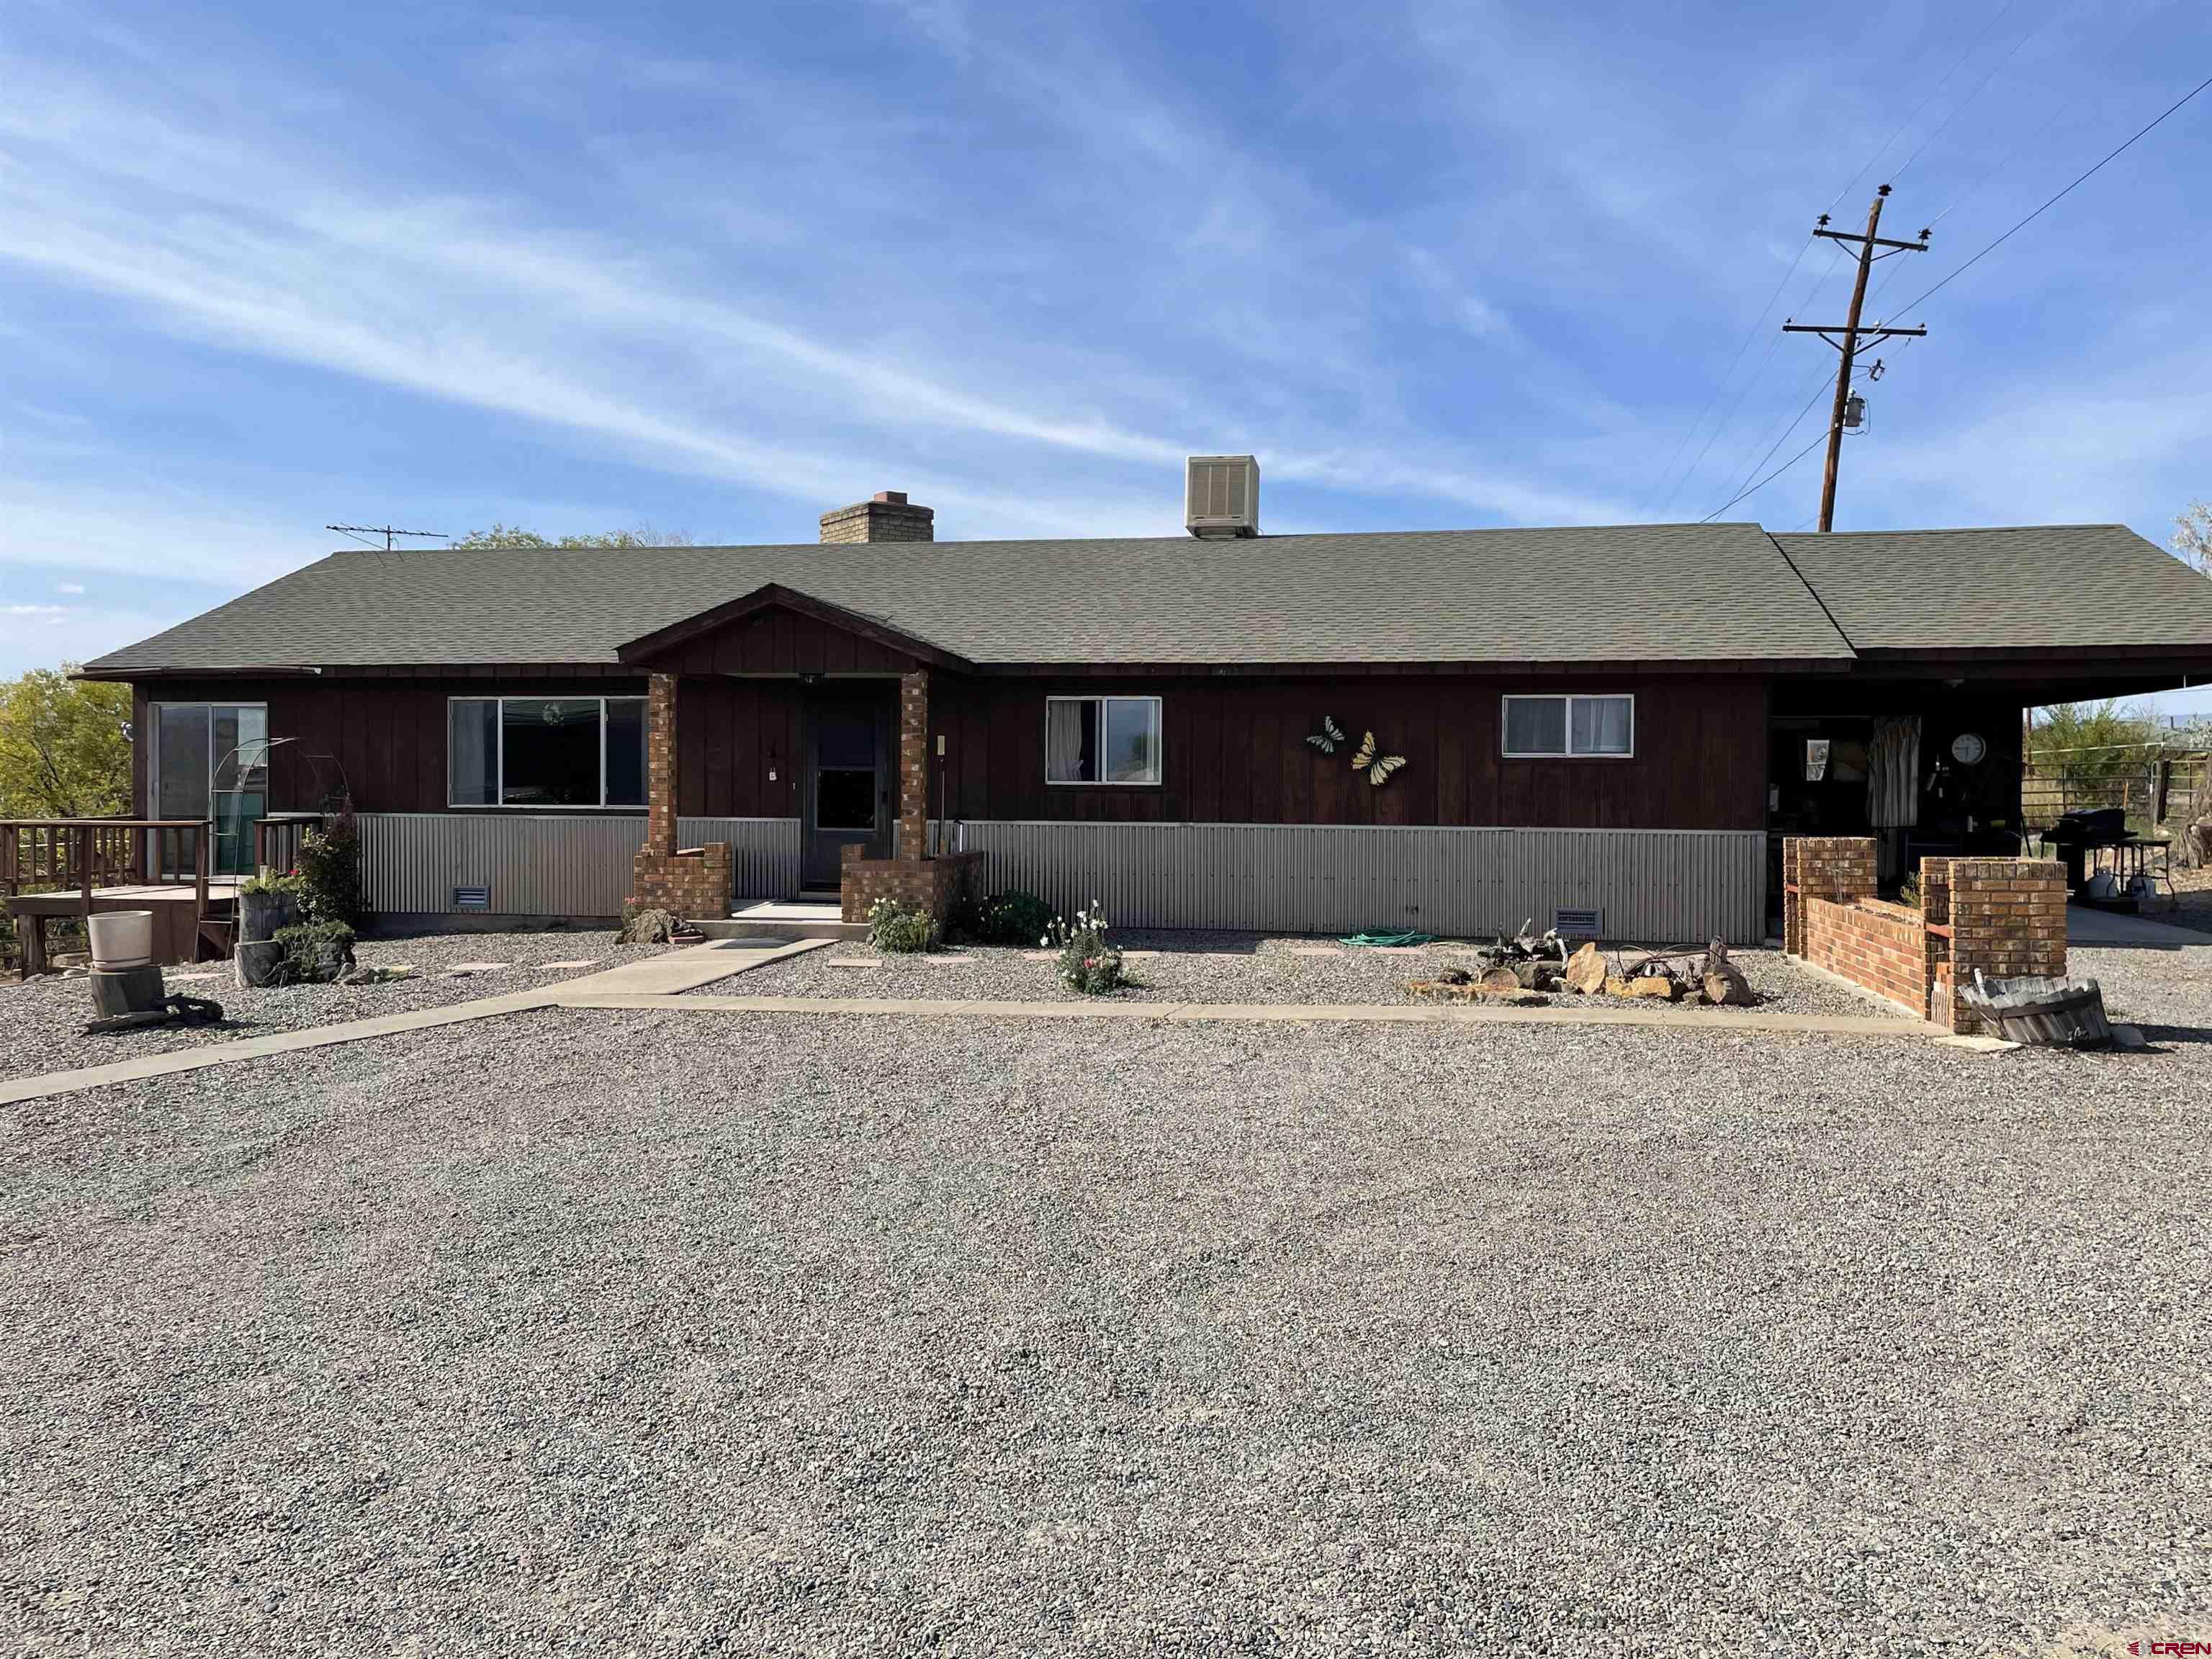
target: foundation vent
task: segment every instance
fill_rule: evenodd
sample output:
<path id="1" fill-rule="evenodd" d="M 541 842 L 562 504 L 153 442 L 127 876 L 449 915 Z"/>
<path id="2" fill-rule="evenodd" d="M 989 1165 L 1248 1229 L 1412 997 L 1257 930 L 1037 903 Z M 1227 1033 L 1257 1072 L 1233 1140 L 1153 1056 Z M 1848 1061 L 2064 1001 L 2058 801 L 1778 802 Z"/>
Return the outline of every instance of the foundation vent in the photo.
<path id="1" fill-rule="evenodd" d="M 1603 914 L 1601 908 L 1578 908 L 1559 907 L 1555 909 L 1553 928 L 1563 938 L 1591 940 L 1601 939 Z"/>

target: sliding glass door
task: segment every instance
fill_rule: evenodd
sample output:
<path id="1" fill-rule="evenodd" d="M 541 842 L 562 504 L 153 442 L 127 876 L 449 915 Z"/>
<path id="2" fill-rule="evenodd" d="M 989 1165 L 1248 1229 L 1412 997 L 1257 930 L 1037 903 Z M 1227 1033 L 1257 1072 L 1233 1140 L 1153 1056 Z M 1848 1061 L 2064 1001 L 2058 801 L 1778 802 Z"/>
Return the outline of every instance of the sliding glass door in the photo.
<path id="1" fill-rule="evenodd" d="M 151 794 L 155 817 L 173 819 L 211 819 L 215 824 L 210 872 L 220 875 L 240 875 L 252 872 L 253 823 L 266 813 L 268 734 L 265 704 L 160 703 L 153 706 L 154 747 Z M 190 876 L 190 870 L 164 870 L 158 873 L 172 879 Z"/>

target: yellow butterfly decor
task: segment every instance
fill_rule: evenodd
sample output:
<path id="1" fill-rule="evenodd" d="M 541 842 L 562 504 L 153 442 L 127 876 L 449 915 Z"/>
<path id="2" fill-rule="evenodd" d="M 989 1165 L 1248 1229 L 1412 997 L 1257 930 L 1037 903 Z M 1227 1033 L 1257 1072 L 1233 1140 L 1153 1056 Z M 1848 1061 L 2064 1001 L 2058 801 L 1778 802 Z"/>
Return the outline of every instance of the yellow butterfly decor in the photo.
<path id="1" fill-rule="evenodd" d="M 1401 755 L 1377 756 L 1376 738 L 1371 730 L 1364 732 L 1360 744 L 1351 763 L 1354 771 L 1367 770 L 1370 786 L 1379 787 L 1394 774 L 1407 764 L 1407 758 Z"/>

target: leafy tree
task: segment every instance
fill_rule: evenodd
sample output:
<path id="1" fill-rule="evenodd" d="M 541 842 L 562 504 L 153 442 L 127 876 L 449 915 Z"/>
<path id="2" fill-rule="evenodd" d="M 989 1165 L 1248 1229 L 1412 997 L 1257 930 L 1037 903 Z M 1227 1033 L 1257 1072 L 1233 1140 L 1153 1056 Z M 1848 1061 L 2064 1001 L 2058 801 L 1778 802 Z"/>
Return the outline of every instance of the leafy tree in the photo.
<path id="1" fill-rule="evenodd" d="M 2124 783 L 2144 781 L 2155 751 L 2156 726 L 2144 709 L 2109 699 L 2102 702 L 2055 705 L 2036 712 L 2028 745 L 2029 763 L 2037 778 L 2063 782 L 2065 798 L 2071 802 L 2119 801 Z"/>
<path id="2" fill-rule="evenodd" d="M 566 535 L 552 541 L 526 529 L 495 522 L 489 529 L 472 532 L 451 544 L 461 549 L 634 548 L 691 545 L 690 538 L 682 532 L 659 532 L 648 524 L 593 534 Z"/>
<path id="3" fill-rule="evenodd" d="M 2175 519 L 2176 529 L 2171 545 L 2175 554 L 2209 578 L 2212 578 L 2212 503 L 2200 501 L 2192 502 L 2187 510 Z"/>
<path id="4" fill-rule="evenodd" d="M 0 682 L 0 817 L 70 817 L 125 815 L 131 806 L 131 743 L 126 733 L 131 716 L 131 693 L 128 685 L 70 679 L 72 664 L 59 669 L 33 670 L 12 681 Z"/>

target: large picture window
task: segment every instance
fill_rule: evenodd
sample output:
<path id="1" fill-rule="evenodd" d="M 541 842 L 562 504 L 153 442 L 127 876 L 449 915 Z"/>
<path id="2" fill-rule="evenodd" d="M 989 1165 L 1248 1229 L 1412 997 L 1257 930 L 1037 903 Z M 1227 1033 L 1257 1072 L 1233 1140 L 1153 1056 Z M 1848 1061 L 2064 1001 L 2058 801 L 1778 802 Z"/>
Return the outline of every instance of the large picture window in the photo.
<path id="1" fill-rule="evenodd" d="M 1158 785 L 1161 781 L 1161 700 L 1154 696 L 1050 697 L 1047 698 L 1047 782 L 1054 785 Z"/>
<path id="2" fill-rule="evenodd" d="M 646 699 L 640 697 L 462 697 L 449 700 L 449 805 L 527 808 L 641 807 L 646 805 Z"/>
<path id="3" fill-rule="evenodd" d="M 1632 757 L 1634 751 L 1634 700 L 1632 695 L 1506 696 L 1503 700 L 1503 753 L 1509 757 Z"/>

